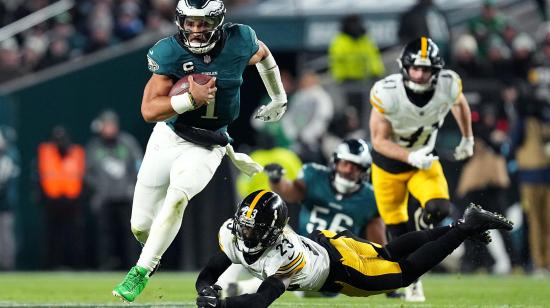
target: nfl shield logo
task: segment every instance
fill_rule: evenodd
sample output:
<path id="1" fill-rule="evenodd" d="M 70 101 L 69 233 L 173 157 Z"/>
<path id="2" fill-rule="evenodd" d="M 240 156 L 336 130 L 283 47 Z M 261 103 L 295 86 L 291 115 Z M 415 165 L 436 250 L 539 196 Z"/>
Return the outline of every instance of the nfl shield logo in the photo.
<path id="1" fill-rule="evenodd" d="M 211 61 L 211 57 L 209 55 L 205 55 L 203 59 L 204 63 L 209 64 Z"/>

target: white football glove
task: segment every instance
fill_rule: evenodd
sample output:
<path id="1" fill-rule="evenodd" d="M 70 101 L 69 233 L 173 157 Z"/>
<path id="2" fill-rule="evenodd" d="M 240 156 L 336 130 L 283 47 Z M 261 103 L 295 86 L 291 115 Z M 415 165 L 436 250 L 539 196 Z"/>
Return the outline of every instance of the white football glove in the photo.
<path id="1" fill-rule="evenodd" d="M 474 137 L 472 136 L 470 137 L 462 137 L 460 142 L 458 146 L 455 149 L 454 154 L 454 158 L 457 160 L 463 160 L 473 155 L 474 145 Z"/>
<path id="2" fill-rule="evenodd" d="M 265 122 L 274 122 L 280 120 L 287 108 L 287 101 L 273 101 L 267 105 L 261 106 L 258 110 L 255 116 L 256 119 L 259 119 Z"/>
<path id="3" fill-rule="evenodd" d="M 412 152 L 408 155 L 408 163 L 413 166 L 419 169 L 429 169 L 434 161 L 438 160 L 440 158 L 437 156 L 432 155 L 434 154 L 427 154 L 427 150 L 426 148 L 422 148 Z"/>

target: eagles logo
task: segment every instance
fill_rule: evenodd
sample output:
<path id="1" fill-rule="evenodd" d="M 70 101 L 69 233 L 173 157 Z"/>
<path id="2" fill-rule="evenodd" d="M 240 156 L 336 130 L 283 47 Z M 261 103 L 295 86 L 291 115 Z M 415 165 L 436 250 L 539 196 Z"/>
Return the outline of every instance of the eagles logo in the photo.
<path id="1" fill-rule="evenodd" d="M 148 63 L 148 67 L 150 71 L 154 72 L 158 70 L 159 69 L 159 65 L 152 59 L 149 57 L 147 57 Z"/>

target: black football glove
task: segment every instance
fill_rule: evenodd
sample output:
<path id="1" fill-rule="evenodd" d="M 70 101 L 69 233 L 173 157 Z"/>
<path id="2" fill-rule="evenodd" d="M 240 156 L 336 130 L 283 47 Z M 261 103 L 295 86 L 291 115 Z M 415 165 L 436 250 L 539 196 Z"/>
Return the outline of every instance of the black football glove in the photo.
<path id="1" fill-rule="evenodd" d="M 280 165 L 276 163 L 272 163 L 265 166 L 264 167 L 264 171 L 267 175 L 269 179 L 269 181 L 276 184 L 277 183 L 281 180 L 282 176 L 286 173 L 285 169 Z"/>
<path id="2" fill-rule="evenodd" d="M 220 299 L 220 291 L 223 289 L 218 285 L 208 286 L 203 288 L 199 291 L 199 295 L 197 298 L 196 303 L 198 307 L 205 307 L 222 308 L 225 306 L 224 301 Z"/>

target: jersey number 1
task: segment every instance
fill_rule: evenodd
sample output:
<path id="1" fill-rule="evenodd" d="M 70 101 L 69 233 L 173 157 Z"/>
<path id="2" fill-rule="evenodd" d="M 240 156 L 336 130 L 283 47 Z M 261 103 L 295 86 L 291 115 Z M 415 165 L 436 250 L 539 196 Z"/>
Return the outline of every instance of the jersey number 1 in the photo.
<path id="1" fill-rule="evenodd" d="M 208 119 L 218 119 L 218 117 L 214 115 L 215 109 L 215 93 L 214 95 L 214 99 L 207 105 L 206 110 L 206 114 L 202 116 L 201 117 L 201 118 Z"/>

